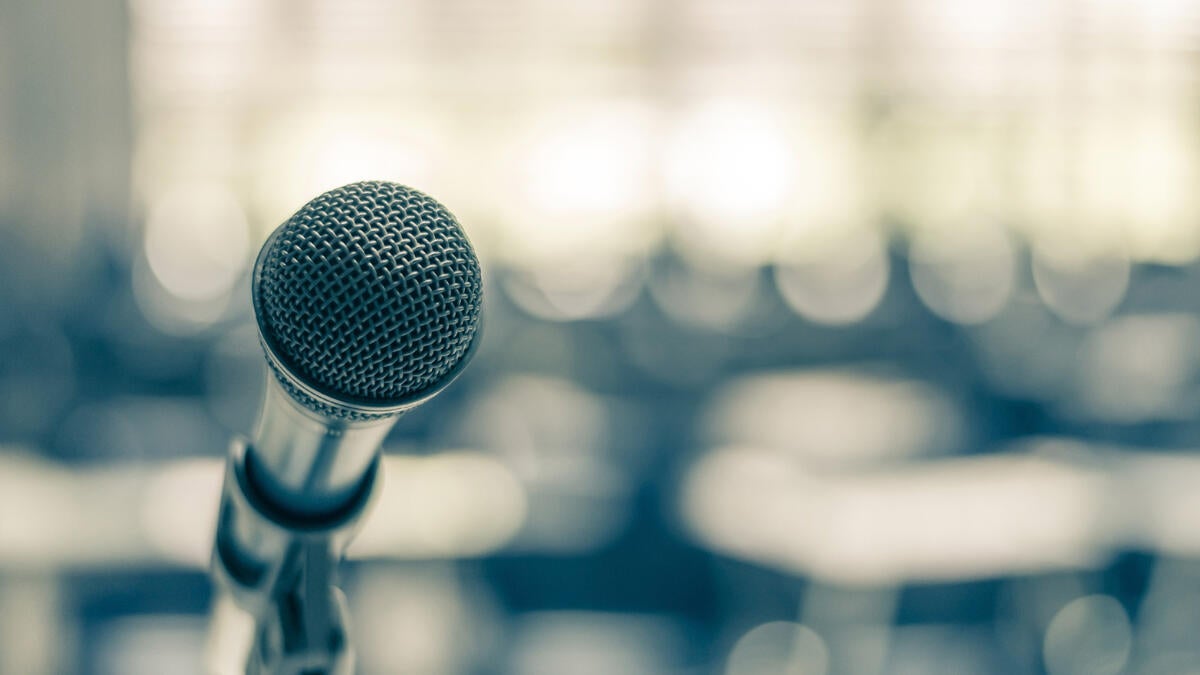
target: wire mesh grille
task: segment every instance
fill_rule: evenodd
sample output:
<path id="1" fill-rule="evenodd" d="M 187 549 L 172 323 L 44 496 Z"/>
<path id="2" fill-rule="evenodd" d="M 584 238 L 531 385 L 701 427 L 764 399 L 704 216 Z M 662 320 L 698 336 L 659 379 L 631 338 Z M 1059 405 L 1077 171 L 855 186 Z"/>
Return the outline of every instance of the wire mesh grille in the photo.
<path id="1" fill-rule="evenodd" d="M 282 226 L 262 256 L 257 284 L 259 320 L 265 337 L 289 370 L 309 384 L 331 396 L 384 404 L 415 394 L 437 383 L 455 368 L 466 354 L 477 328 L 482 298 L 480 266 L 470 243 L 454 216 L 441 204 L 419 191 L 394 183 L 370 181 L 352 184 L 324 193 L 304 206 Z"/>

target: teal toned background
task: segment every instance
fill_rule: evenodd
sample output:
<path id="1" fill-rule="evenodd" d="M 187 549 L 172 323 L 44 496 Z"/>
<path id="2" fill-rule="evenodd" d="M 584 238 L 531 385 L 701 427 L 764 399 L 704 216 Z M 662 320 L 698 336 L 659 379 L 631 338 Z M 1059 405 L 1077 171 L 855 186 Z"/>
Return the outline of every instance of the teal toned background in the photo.
<path id="1" fill-rule="evenodd" d="M 442 397 L 402 419 L 386 446 L 386 491 L 343 568 L 362 673 L 437 675 L 1187 675 L 1200 673 L 1200 48 L 1200 3 L 1193 0 L 302 0 L 0 0 L 0 675 L 200 673 L 211 596 L 206 571 L 224 452 L 232 434 L 249 431 L 264 375 L 249 299 L 248 265 L 270 230 L 319 191 L 364 178 L 397 180 L 431 193 L 458 215 L 481 253 L 488 285 L 484 344 L 471 370 Z"/>

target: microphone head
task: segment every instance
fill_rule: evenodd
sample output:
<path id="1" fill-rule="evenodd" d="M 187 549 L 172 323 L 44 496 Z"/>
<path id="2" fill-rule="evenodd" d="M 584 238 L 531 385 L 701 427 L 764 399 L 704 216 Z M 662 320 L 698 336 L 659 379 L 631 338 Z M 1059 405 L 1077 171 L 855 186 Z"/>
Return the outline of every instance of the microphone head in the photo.
<path id="1" fill-rule="evenodd" d="M 480 267 L 473 249 L 457 220 L 442 204 L 416 190 L 392 182 L 359 182 L 326 192 L 309 202 L 273 233 L 260 253 L 254 271 L 253 298 L 261 336 L 273 370 L 289 393 L 309 408 L 335 418 L 370 418 L 389 415 L 431 397 L 457 375 L 473 352 L 480 319 L 482 292 Z"/>

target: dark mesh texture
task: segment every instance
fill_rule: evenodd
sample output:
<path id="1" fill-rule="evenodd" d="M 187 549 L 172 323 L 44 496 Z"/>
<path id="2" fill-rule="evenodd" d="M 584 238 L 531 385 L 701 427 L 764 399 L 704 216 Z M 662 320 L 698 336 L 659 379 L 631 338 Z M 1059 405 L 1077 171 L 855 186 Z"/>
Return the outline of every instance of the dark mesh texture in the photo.
<path id="1" fill-rule="evenodd" d="M 282 225 L 262 257 L 256 289 L 259 318 L 265 338 L 291 372 L 329 396 L 385 404 L 413 395 L 439 382 L 463 360 L 476 331 L 483 296 L 480 269 L 473 248 L 455 218 L 439 202 L 411 188 L 387 182 L 361 182 L 335 189 L 312 200 Z"/>

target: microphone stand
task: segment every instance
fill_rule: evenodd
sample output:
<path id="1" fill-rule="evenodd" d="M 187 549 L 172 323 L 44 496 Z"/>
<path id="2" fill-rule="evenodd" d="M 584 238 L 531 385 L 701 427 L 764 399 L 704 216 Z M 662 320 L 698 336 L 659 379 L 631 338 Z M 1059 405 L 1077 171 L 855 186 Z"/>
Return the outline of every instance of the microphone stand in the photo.
<path id="1" fill-rule="evenodd" d="M 344 594 L 333 584 L 331 559 L 326 542 L 316 540 L 300 542 L 291 561 L 294 568 L 289 574 L 290 580 L 273 596 L 267 615 L 261 619 L 247 667 L 247 675 L 310 675 L 317 673 L 332 675 L 350 675 L 353 670 L 353 651 L 348 641 L 348 631 Z"/>
<path id="2" fill-rule="evenodd" d="M 212 564 L 213 575 L 218 591 L 254 619 L 253 639 L 236 675 L 352 675 L 354 662 L 345 596 L 336 585 L 335 568 L 375 492 L 380 465 L 377 455 L 350 502 L 326 516 L 298 518 L 270 502 L 256 486 L 253 464 L 247 462 L 247 442 L 237 438 L 232 444 L 226 470 Z"/>

